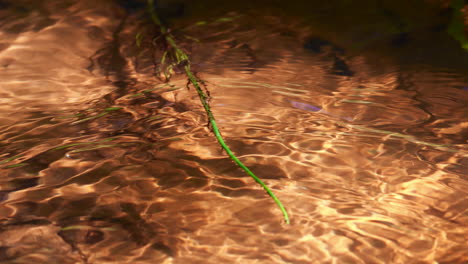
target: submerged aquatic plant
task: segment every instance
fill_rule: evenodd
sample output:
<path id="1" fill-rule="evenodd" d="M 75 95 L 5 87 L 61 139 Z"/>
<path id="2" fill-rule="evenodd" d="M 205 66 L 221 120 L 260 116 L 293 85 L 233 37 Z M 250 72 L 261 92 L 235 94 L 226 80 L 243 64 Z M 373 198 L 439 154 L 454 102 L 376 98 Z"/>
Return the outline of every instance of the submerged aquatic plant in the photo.
<path id="1" fill-rule="evenodd" d="M 161 22 L 155 10 L 154 0 L 148 0 L 148 10 L 151 16 L 151 18 L 154 24 L 159 27 L 160 32 L 162 35 L 162 40 L 166 42 L 168 48 L 165 52 L 163 57 L 162 62 L 166 62 L 168 54 L 176 60 L 169 65 L 168 68 L 163 72 L 165 76 L 170 78 L 167 69 L 169 69 L 169 71 L 176 66 L 183 67 L 184 71 L 188 78 L 190 83 L 196 90 L 207 115 L 212 131 L 221 147 L 225 150 L 229 157 L 241 168 L 260 185 L 261 185 L 278 206 L 282 213 L 285 221 L 288 225 L 290 223 L 289 216 L 285 208 L 281 202 L 266 184 L 247 167 L 242 163 L 226 144 L 220 132 L 208 101 L 209 97 L 205 91 L 201 87 L 200 83 L 204 82 L 196 77 L 191 68 L 191 61 L 187 54 L 180 48 L 178 46 L 175 39 L 165 26 Z"/>

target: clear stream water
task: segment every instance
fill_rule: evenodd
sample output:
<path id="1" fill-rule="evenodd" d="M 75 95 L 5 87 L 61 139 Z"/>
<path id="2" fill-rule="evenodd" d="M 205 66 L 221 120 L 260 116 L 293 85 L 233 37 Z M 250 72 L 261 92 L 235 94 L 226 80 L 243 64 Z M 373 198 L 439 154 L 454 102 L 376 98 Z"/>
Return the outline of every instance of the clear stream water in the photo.
<path id="1" fill-rule="evenodd" d="M 210 92 L 210 103 L 228 145 L 276 193 L 290 213 L 291 225 L 284 224 L 281 213 L 265 192 L 228 159 L 209 130 L 205 113 L 193 88 L 186 89 L 187 79 L 176 66 L 168 83 L 154 75 L 164 49 L 153 46 L 154 26 L 144 22 L 139 1 L 0 1 L 0 263 L 204 263 L 308 263 L 468 263 L 468 203 L 468 54 L 446 32 L 451 12 L 446 1 L 369 1 L 305 2 L 257 1 L 220 2 L 158 1 L 159 8 L 181 47 L 191 55 L 193 68 Z"/>

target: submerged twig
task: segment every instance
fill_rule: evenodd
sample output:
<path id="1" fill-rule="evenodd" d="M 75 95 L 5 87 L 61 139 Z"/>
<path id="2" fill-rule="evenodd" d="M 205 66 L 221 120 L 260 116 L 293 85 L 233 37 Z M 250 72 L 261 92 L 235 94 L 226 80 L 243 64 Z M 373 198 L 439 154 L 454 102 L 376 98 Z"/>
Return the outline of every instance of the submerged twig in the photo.
<path id="1" fill-rule="evenodd" d="M 285 222 L 289 224 L 290 222 L 288 214 L 285 208 L 281 202 L 266 184 L 258 177 L 246 166 L 240 161 L 226 144 L 220 132 L 208 101 L 209 96 L 206 94 L 200 86 L 201 81 L 193 73 L 190 66 L 190 60 L 187 54 L 177 46 L 176 41 L 167 29 L 161 22 L 154 9 L 154 0 L 148 0 L 148 7 L 152 20 L 160 29 L 160 31 L 169 47 L 172 48 L 173 56 L 175 57 L 177 65 L 183 65 L 186 74 L 190 82 L 195 88 L 207 115 L 213 132 L 218 142 L 232 160 L 260 185 L 261 185 L 271 198 L 273 199 L 280 209 L 284 217 Z"/>

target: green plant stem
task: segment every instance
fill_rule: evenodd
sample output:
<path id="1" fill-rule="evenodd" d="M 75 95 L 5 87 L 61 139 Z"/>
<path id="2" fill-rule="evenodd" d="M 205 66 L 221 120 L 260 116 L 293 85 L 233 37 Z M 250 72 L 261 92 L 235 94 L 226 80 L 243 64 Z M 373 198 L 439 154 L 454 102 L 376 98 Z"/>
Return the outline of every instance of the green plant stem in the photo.
<path id="1" fill-rule="evenodd" d="M 160 27 L 160 30 L 166 41 L 174 51 L 174 54 L 177 60 L 177 64 L 185 63 L 184 70 L 189 79 L 190 83 L 194 86 L 199 96 L 201 102 L 204 108 L 215 136 L 218 142 L 232 160 L 260 185 L 261 185 L 278 206 L 282 213 L 285 221 L 288 225 L 290 222 L 289 216 L 285 208 L 281 202 L 266 184 L 258 177 L 246 166 L 242 163 L 226 144 L 220 132 L 209 104 L 207 95 L 200 86 L 198 78 L 195 76 L 191 70 L 189 56 L 177 46 L 176 42 L 172 36 L 168 31 L 161 23 L 154 9 L 154 0 L 148 0 L 148 8 L 152 19 L 155 24 Z"/>

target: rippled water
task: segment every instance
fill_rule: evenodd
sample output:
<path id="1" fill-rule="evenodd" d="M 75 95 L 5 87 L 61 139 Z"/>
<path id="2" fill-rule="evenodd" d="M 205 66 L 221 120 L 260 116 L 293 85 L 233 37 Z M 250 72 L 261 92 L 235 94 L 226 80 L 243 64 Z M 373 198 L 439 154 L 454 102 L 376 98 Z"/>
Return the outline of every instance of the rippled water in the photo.
<path id="1" fill-rule="evenodd" d="M 122 5 L 109 1 L 50 1 L 0 1 L 0 261 L 4 263 L 467 263 L 468 224 L 466 191 L 468 170 L 468 54 L 441 29 L 445 10 L 434 1 L 427 7 L 411 6 L 419 12 L 406 14 L 394 6 L 369 5 L 372 1 L 346 11 L 346 0 L 342 9 L 321 2 L 310 13 L 292 0 L 287 12 L 273 5 L 269 8 L 252 8 L 253 3 L 237 6 L 208 4 L 212 9 L 176 2 L 160 3 L 181 46 L 190 53 L 194 69 L 211 94 L 210 102 L 224 137 L 233 150 L 281 199 L 291 216 L 291 225 L 283 224 L 280 212 L 266 193 L 228 159 L 207 127 L 207 119 L 194 89 L 186 89 L 187 79 L 177 68 L 167 84 L 154 77 L 155 65 L 163 55 L 163 49 L 151 48 L 153 27 L 144 23 L 138 5 Z M 135 41 L 137 33 L 141 36 L 140 49 Z"/>

